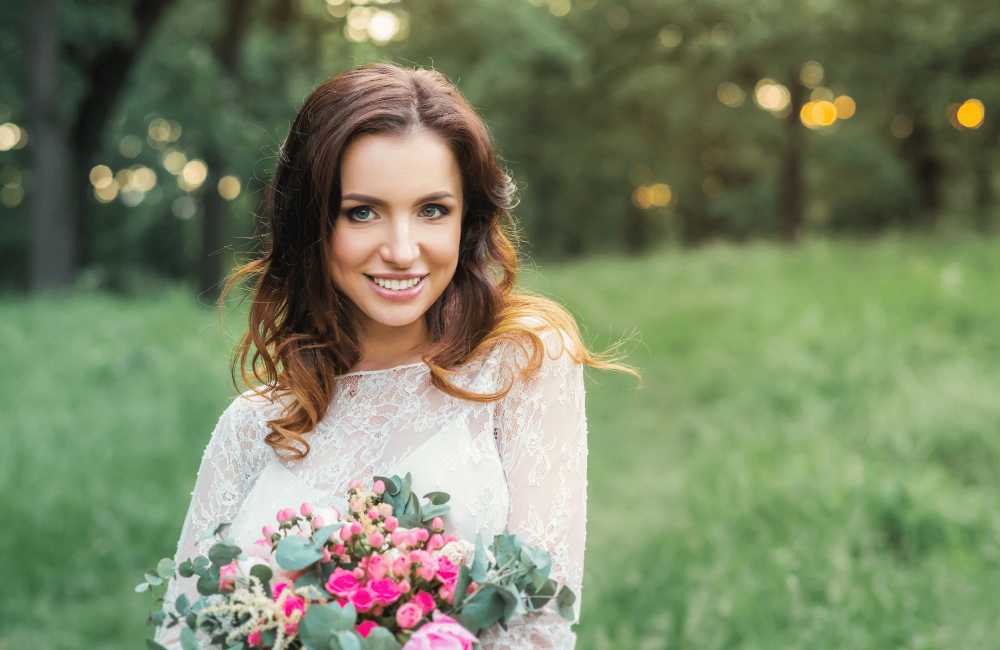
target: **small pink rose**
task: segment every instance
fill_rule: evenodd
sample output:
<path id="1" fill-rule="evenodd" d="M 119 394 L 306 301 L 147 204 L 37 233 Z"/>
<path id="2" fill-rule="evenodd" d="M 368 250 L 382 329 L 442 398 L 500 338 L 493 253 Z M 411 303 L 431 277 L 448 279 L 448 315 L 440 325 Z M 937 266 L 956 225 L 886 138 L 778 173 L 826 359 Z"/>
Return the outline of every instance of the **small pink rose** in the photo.
<path id="1" fill-rule="evenodd" d="M 408 543 L 410 538 L 409 536 L 409 532 L 404 529 L 398 528 L 391 532 L 391 540 L 396 547 L 405 547 Z"/>
<path id="2" fill-rule="evenodd" d="M 300 507 L 300 511 L 303 517 L 308 517 L 313 514 L 314 510 L 312 505 L 306 502 L 303 502 Z"/>
<path id="3" fill-rule="evenodd" d="M 437 563 L 436 559 L 432 557 L 429 557 L 420 563 L 420 567 L 417 568 L 417 575 L 428 582 L 434 579 L 437 571 Z"/>
<path id="4" fill-rule="evenodd" d="M 432 527 L 435 532 L 442 532 L 444 528 L 443 520 L 439 517 L 435 517 L 432 521 Z"/>
<path id="5" fill-rule="evenodd" d="M 381 516 L 379 510 L 374 507 L 368 511 L 367 515 L 370 520 L 377 520 Z"/>
<path id="6" fill-rule="evenodd" d="M 345 546 L 342 544 L 336 544 L 333 550 L 333 554 L 339 556 L 344 555 L 346 550 Z"/>
<path id="7" fill-rule="evenodd" d="M 459 569 L 445 556 L 441 556 L 437 558 L 437 570 L 436 577 L 445 584 L 450 584 L 456 581 Z"/>
<path id="8" fill-rule="evenodd" d="M 327 581 L 326 588 L 331 594 L 345 598 L 358 589 L 358 582 L 355 578 L 353 572 L 337 568 Z"/>
<path id="9" fill-rule="evenodd" d="M 400 594 L 404 594 L 409 592 L 411 588 L 409 581 L 404 579 L 398 583 L 397 587 Z"/>
<path id="10" fill-rule="evenodd" d="M 386 529 L 389 533 L 393 533 L 398 527 L 398 519 L 394 516 L 391 515 L 386 518 L 385 525 L 384 523 Z"/>
<path id="11" fill-rule="evenodd" d="M 410 602 L 418 605 L 421 609 L 422 614 L 425 615 L 430 614 L 436 607 L 433 597 L 425 591 L 421 590 L 413 596 Z"/>
<path id="12" fill-rule="evenodd" d="M 372 629 L 379 626 L 373 621 L 365 621 L 360 624 L 355 626 L 356 631 L 364 638 L 367 638 Z"/>
<path id="13" fill-rule="evenodd" d="M 220 590 L 227 591 L 234 589 L 235 585 L 235 577 L 238 565 L 237 561 L 235 561 L 220 568 Z"/>
<path id="14" fill-rule="evenodd" d="M 360 581 L 364 579 L 365 575 L 365 569 L 358 567 L 353 570 L 353 575 L 356 580 Z"/>
<path id="15" fill-rule="evenodd" d="M 351 523 L 350 527 L 350 531 L 352 535 L 360 535 L 363 530 L 363 525 L 359 522 L 356 521 Z"/>
<path id="16" fill-rule="evenodd" d="M 385 577 L 391 568 L 388 560 L 385 556 L 379 555 L 373 555 L 369 560 L 367 567 L 368 575 L 372 578 L 377 580 Z"/>
<path id="17" fill-rule="evenodd" d="M 384 493 L 387 488 L 382 480 L 376 480 L 373 485 L 372 490 L 375 494 L 379 494 L 380 495 Z"/>
<path id="18" fill-rule="evenodd" d="M 320 561 L 322 563 L 329 563 L 332 559 L 332 555 L 329 549 L 325 545 L 322 549 L 323 556 Z"/>
<path id="19" fill-rule="evenodd" d="M 282 580 L 272 582 L 272 593 L 276 601 L 281 594 L 287 589 L 291 587 L 290 583 Z"/>
<path id="20" fill-rule="evenodd" d="M 269 525 L 265 525 L 262 529 L 262 534 L 265 539 L 270 540 L 271 536 L 274 535 L 277 531 L 275 527 Z"/>
<path id="21" fill-rule="evenodd" d="M 409 575 L 410 569 L 410 563 L 407 557 L 400 557 L 395 560 L 392 565 L 392 571 L 394 575 L 401 578 Z"/>
<path id="22" fill-rule="evenodd" d="M 454 603 L 453 602 L 454 592 L 454 583 L 449 584 L 444 584 L 438 591 L 438 597 L 450 604 Z"/>
<path id="23" fill-rule="evenodd" d="M 375 604 L 375 594 L 367 587 L 360 587 L 353 592 L 349 596 L 350 601 L 358 612 L 366 612 L 372 608 Z"/>
<path id="24" fill-rule="evenodd" d="M 350 510 L 355 513 L 359 513 L 363 509 L 363 505 L 360 501 L 356 501 L 350 504 Z"/>
<path id="25" fill-rule="evenodd" d="M 315 515 L 311 521 L 312 525 L 315 530 L 318 530 L 324 527 L 325 523 L 323 517 L 319 515 Z"/>
<path id="26" fill-rule="evenodd" d="M 444 540 L 447 545 L 447 543 L 458 542 L 459 538 L 457 534 L 450 534 L 446 536 L 445 536 Z"/>
<path id="27" fill-rule="evenodd" d="M 250 646 L 254 646 L 263 647 L 261 639 L 261 635 L 259 631 L 251 632 L 247 640 Z"/>
<path id="28" fill-rule="evenodd" d="M 426 529 L 422 528 L 417 528 L 415 532 L 417 539 L 421 542 L 427 541 L 430 535 Z"/>
<path id="29" fill-rule="evenodd" d="M 436 550 L 441 549 L 445 544 L 442 535 L 436 533 L 429 538 L 427 546 L 431 549 Z"/>
<path id="30" fill-rule="evenodd" d="M 351 529 L 350 525 L 345 525 L 339 529 L 339 535 L 342 541 L 347 542 L 351 541 Z"/>
<path id="31" fill-rule="evenodd" d="M 351 479 L 349 483 L 349 487 L 356 490 L 361 488 L 361 483 L 359 479 L 355 478 L 356 479 Z"/>
<path id="32" fill-rule="evenodd" d="M 478 639 L 454 619 L 453 619 L 435 610 L 432 622 L 426 624 L 416 631 L 406 645 L 406 650 L 471 650 Z"/>
<path id="33" fill-rule="evenodd" d="M 396 601 L 399 597 L 400 593 L 396 584 L 391 578 L 382 578 L 371 581 L 368 586 L 374 595 L 377 602 L 383 605 L 388 605 Z"/>
<path id="34" fill-rule="evenodd" d="M 370 536 L 369 539 L 372 549 L 380 549 L 384 545 L 385 541 L 385 535 L 375 530 Z"/>
<path id="35" fill-rule="evenodd" d="M 416 603 L 411 601 L 402 605 L 396 612 L 396 620 L 400 627 L 404 629 L 409 629 L 415 626 L 423 617 L 423 609 Z"/>

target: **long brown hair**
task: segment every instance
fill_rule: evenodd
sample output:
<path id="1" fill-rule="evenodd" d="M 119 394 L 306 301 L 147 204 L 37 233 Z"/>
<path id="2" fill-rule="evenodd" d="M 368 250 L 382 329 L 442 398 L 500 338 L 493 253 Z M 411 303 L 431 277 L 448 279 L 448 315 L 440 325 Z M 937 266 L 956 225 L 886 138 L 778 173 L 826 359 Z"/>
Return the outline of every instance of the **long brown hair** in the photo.
<path id="1" fill-rule="evenodd" d="M 337 376 L 349 371 L 363 356 L 353 304 L 332 282 L 330 243 L 341 200 L 340 171 L 342 152 L 353 139 L 365 134 L 403 133 L 422 128 L 441 137 L 450 145 L 463 175 L 464 212 L 458 265 L 450 285 L 425 314 L 433 348 L 424 358 L 435 386 L 449 395 L 472 401 L 492 401 L 504 396 L 514 381 L 513 367 L 507 387 L 497 393 L 477 394 L 462 389 L 448 380 L 454 371 L 503 337 L 512 340 L 525 351 L 527 363 L 516 370 L 527 377 L 535 373 L 544 361 L 545 347 L 531 320 L 562 331 L 569 339 L 567 350 L 577 362 L 603 367 L 620 367 L 591 353 L 582 342 L 575 321 L 562 307 L 547 299 L 514 290 L 518 261 L 511 216 L 513 183 L 498 162 L 485 123 L 440 72 L 426 69 L 408 69 L 386 64 L 371 64 L 333 77 L 316 89 L 301 108 L 283 145 L 258 218 L 263 255 L 240 268 L 227 283 L 226 290 L 245 277 L 256 277 L 249 313 L 249 330 L 239 343 L 233 361 L 234 382 L 238 371 L 246 385 L 260 384 L 256 391 L 281 396 L 286 406 L 279 417 L 270 421 L 266 443 L 280 453 L 299 460 L 310 452 L 304 436 L 316 426 L 327 410 Z"/>

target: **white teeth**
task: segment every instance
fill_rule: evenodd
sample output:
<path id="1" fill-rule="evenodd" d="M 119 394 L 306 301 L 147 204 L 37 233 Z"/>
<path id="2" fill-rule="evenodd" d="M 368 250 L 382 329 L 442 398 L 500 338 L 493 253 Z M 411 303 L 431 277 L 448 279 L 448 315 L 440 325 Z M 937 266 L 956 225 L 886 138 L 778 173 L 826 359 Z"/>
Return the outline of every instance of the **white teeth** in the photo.
<path id="1" fill-rule="evenodd" d="M 413 278 L 402 280 L 387 279 L 375 277 L 372 277 L 375 283 L 384 288 L 397 291 L 411 288 L 420 282 L 421 278 Z"/>

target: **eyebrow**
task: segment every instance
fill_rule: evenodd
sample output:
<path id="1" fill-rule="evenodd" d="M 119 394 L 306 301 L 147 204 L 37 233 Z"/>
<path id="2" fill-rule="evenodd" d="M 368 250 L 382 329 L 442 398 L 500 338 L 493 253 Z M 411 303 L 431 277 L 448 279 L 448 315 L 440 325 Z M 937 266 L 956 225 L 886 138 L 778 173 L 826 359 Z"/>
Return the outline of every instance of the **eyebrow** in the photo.
<path id="1" fill-rule="evenodd" d="M 368 195 L 356 193 L 353 193 L 342 196 L 342 202 L 351 201 L 382 207 L 387 206 L 387 202 L 380 198 Z M 455 199 L 456 197 L 450 192 L 446 191 L 442 191 L 426 195 L 417 200 L 416 205 L 448 198 Z"/>

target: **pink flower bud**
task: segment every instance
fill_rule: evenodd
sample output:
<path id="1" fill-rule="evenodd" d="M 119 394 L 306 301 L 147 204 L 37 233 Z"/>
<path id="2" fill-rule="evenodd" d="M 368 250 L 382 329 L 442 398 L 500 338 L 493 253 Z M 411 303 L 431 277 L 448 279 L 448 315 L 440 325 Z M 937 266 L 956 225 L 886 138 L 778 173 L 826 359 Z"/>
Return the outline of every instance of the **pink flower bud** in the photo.
<path id="1" fill-rule="evenodd" d="M 351 529 L 350 525 L 345 525 L 339 529 L 340 539 L 345 542 L 349 542 L 351 539 Z"/>
<path id="2" fill-rule="evenodd" d="M 321 563 L 329 563 L 332 559 L 332 555 L 329 549 L 325 545 L 322 549 L 323 556 L 321 560 L 320 559 Z"/>
<path id="3" fill-rule="evenodd" d="M 275 534 L 277 531 L 274 526 L 267 525 L 262 528 L 263 538 L 270 540 L 271 536 Z"/>
<path id="4" fill-rule="evenodd" d="M 345 554 L 345 546 L 342 544 L 337 544 L 334 546 L 333 553 L 335 555 L 340 556 Z"/>
<path id="5" fill-rule="evenodd" d="M 472 595 L 478 587 L 479 586 L 477 582 L 473 581 L 471 581 L 467 589 L 467 594 Z"/>
<path id="6" fill-rule="evenodd" d="M 350 509 L 352 512 L 356 513 L 360 512 L 363 508 L 363 504 L 359 501 L 351 502 Z"/>
<path id="7" fill-rule="evenodd" d="M 385 527 L 387 531 L 391 533 L 398 528 L 398 521 L 396 517 L 391 515 L 386 518 L 385 523 Z"/>
<path id="8" fill-rule="evenodd" d="M 387 518 L 393 514 L 393 509 L 391 504 L 385 503 L 381 503 L 378 507 L 380 513 L 383 518 Z"/>
<path id="9" fill-rule="evenodd" d="M 308 517 L 313 514 L 314 510 L 312 505 L 305 502 L 301 504 L 300 511 L 303 517 Z"/>
<path id="10" fill-rule="evenodd" d="M 378 509 L 373 507 L 369 510 L 367 514 L 368 518 L 372 520 L 376 520 L 380 517 L 380 513 Z"/>
<path id="11" fill-rule="evenodd" d="M 432 521 L 432 527 L 435 532 L 443 532 L 444 527 L 443 520 L 439 517 L 435 517 Z"/>
<path id="12" fill-rule="evenodd" d="M 430 535 L 426 529 L 422 528 L 418 528 L 414 531 L 419 542 L 427 541 Z"/>
<path id="13" fill-rule="evenodd" d="M 459 538 L 457 534 L 450 534 L 446 536 L 445 535 L 444 540 L 446 544 L 459 541 Z"/>
<path id="14" fill-rule="evenodd" d="M 359 522 L 352 522 L 350 526 L 350 531 L 352 535 L 360 535 L 363 530 L 363 525 Z"/>
<path id="15" fill-rule="evenodd" d="M 434 550 L 438 550 L 444 546 L 443 536 L 437 533 L 430 537 L 427 546 Z"/>
<path id="16" fill-rule="evenodd" d="M 380 495 L 384 493 L 386 489 L 384 482 L 381 480 L 376 480 L 373 485 L 372 490 L 375 493 Z"/>
<path id="17" fill-rule="evenodd" d="M 365 574 L 364 569 L 358 567 L 353 570 L 353 574 L 356 579 L 360 581 L 364 578 Z"/>
<path id="18" fill-rule="evenodd" d="M 398 583 L 398 588 L 400 593 L 403 594 L 410 592 L 411 586 L 407 580 L 403 580 Z"/>
<path id="19" fill-rule="evenodd" d="M 385 537 L 381 532 L 376 531 L 371 534 L 369 538 L 370 543 L 372 547 L 376 549 L 380 548 L 384 545 L 385 541 Z"/>
<path id="20" fill-rule="evenodd" d="M 320 515 L 316 515 L 312 518 L 311 522 L 314 529 L 318 530 L 324 527 L 325 523 L 324 518 Z"/>
<path id="21" fill-rule="evenodd" d="M 287 523 L 292 521 L 296 516 L 295 511 L 289 508 L 279 510 L 276 518 L 279 523 Z"/>
<path id="22" fill-rule="evenodd" d="M 355 478 L 356 479 L 352 479 L 349 483 L 349 487 L 356 490 L 361 488 L 361 483 L 359 479 Z"/>

